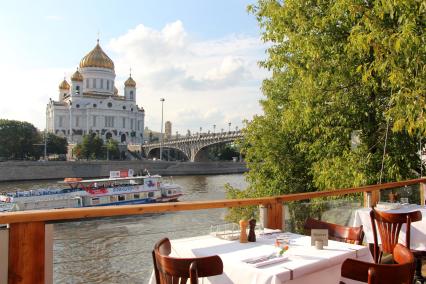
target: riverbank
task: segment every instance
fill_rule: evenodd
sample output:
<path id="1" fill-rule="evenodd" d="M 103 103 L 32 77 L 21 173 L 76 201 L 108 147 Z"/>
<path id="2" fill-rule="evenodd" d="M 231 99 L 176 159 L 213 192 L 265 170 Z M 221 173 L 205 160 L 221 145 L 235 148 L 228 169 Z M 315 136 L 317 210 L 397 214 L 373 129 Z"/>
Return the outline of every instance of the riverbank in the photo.
<path id="1" fill-rule="evenodd" d="M 55 161 L 43 162 L 35 161 L 13 162 L 9 161 L 0 163 L 0 182 L 11 181 L 36 180 L 61 179 L 68 177 L 79 177 L 84 178 L 105 177 L 109 176 L 109 171 L 124 169 L 134 169 L 135 173 L 141 173 L 145 168 L 152 174 L 159 174 L 164 176 L 187 175 L 199 175 L 234 174 L 246 172 L 247 170 L 245 163 L 235 162 L 173 162 L 145 160 L 134 160 L 130 161 Z"/>

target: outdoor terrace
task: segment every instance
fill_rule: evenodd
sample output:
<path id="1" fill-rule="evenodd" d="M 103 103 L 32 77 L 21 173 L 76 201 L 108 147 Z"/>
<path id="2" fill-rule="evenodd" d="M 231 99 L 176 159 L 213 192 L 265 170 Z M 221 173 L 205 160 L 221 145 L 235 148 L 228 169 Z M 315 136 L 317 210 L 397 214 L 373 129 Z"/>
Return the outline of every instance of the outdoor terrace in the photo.
<path id="1" fill-rule="evenodd" d="M 53 223 L 75 221 L 82 221 L 93 218 L 137 215 L 183 211 L 208 210 L 237 207 L 254 206 L 264 206 L 263 220 L 265 227 L 273 229 L 292 230 L 287 206 L 295 202 L 304 201 L 303 206 L 309 207 L 322 202 L 329 205 L 328 209 L 339 207 L 347 211 L 363 207 L 370 207 L 379 201 L 380 192 L 391 189 L 402 190 L 407 187 L 413 189 L 413 200 L 418 200 L 421 205 L 425 204 L 426 177 L 398 182 L 344 189 L 335 189 L 326 191 L 292 194 L 259 198 L 227 200 L 198 201 L 155 204 L 103 207 L 11 212 L 0 214 L 0 224 L 8 224 L 8 229 L 0 230 L 0 283 L 53 283 Z M 202 230 L 192 230 L 192 236 L 199 235 Z M 138 265 L 152 267 L 152 261 Z M 349 196 L 354 198 L 344 199 Z M 189 221 L 188 227 L 192 227 Z"/>

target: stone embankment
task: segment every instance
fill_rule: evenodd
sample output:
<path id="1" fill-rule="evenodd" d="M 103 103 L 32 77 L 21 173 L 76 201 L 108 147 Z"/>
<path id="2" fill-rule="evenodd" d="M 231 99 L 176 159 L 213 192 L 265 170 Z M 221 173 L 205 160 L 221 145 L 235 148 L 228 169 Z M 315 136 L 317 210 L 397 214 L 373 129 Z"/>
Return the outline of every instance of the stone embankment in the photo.
<path id="1" fill-rule="evenodd" d="M 172 162 L 144 160 L 135 160 L 131 161 L 77 161 L 73 162 L 65 161 L 31 162 L 32 161 L 18 162 L 0 162 L 0 182 L 5 181 L 39 180 L 54 179 L 62 179 L 66 177 L 79 177 L 84 178 L 105 177 L 109 176 L 109 172 L 115 170 L 134 169 L 135 173 L 141 173 L 144 169 L 148 170 L 150 174 L 159 174 L 164 176 L 179 175 L 231 174 L 240 173 L 247 171 L 245 163 L 235 162 Z"/>

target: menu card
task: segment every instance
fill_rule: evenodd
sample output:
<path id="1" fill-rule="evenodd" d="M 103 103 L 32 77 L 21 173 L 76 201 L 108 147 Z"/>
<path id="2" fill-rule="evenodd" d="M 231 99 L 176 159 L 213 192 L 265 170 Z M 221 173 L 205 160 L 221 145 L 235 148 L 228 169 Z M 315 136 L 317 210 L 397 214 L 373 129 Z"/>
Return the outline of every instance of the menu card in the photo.
<path id="1" fill-rule="evenodd" d="M 328 244 L 328 229 L 311 229 L 311 245 L 313 246 L 315 245 L 315 241 L 321 241 L 323 242 L 323 246 L 327 246 Z"/>

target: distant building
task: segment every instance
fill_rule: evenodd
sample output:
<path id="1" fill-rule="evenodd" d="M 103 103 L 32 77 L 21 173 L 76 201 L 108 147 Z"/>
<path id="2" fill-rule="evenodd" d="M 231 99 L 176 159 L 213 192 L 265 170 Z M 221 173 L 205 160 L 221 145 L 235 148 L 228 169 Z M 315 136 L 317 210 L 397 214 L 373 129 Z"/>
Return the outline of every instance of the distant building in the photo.
<path id="1" fill-rule="evenodd" d="M 65 79 L 59 84 L 59 97 L 57 101 L 50 99 L 46 109 L 47 131 L 60 136 L 67 137 L 70 143 L 81 142 L 83 135 L 92 133 L 98 135 L 105 140 L 112 139 L 122 143 L 143 143 L 144 120 L 145 114 L 144 109 L 136 104 L 136 83 L 130 75 L 124 84 L 124 95 L 119 95 L 118 90 L 115 86 L 115 76 L 114 63 L 105 53 L 100 46 L 99 41 L 96 45 L 80 62 L 79 67 L 70 78 L 71 84 Z"/>
<path id="2" fill-rule="evenodd" d="M 165 139 L 169 140 L 170 138 L 171 140 L 172 134 L 172 123 L 170 121 L 166 121 L 165 124 Z"/>

